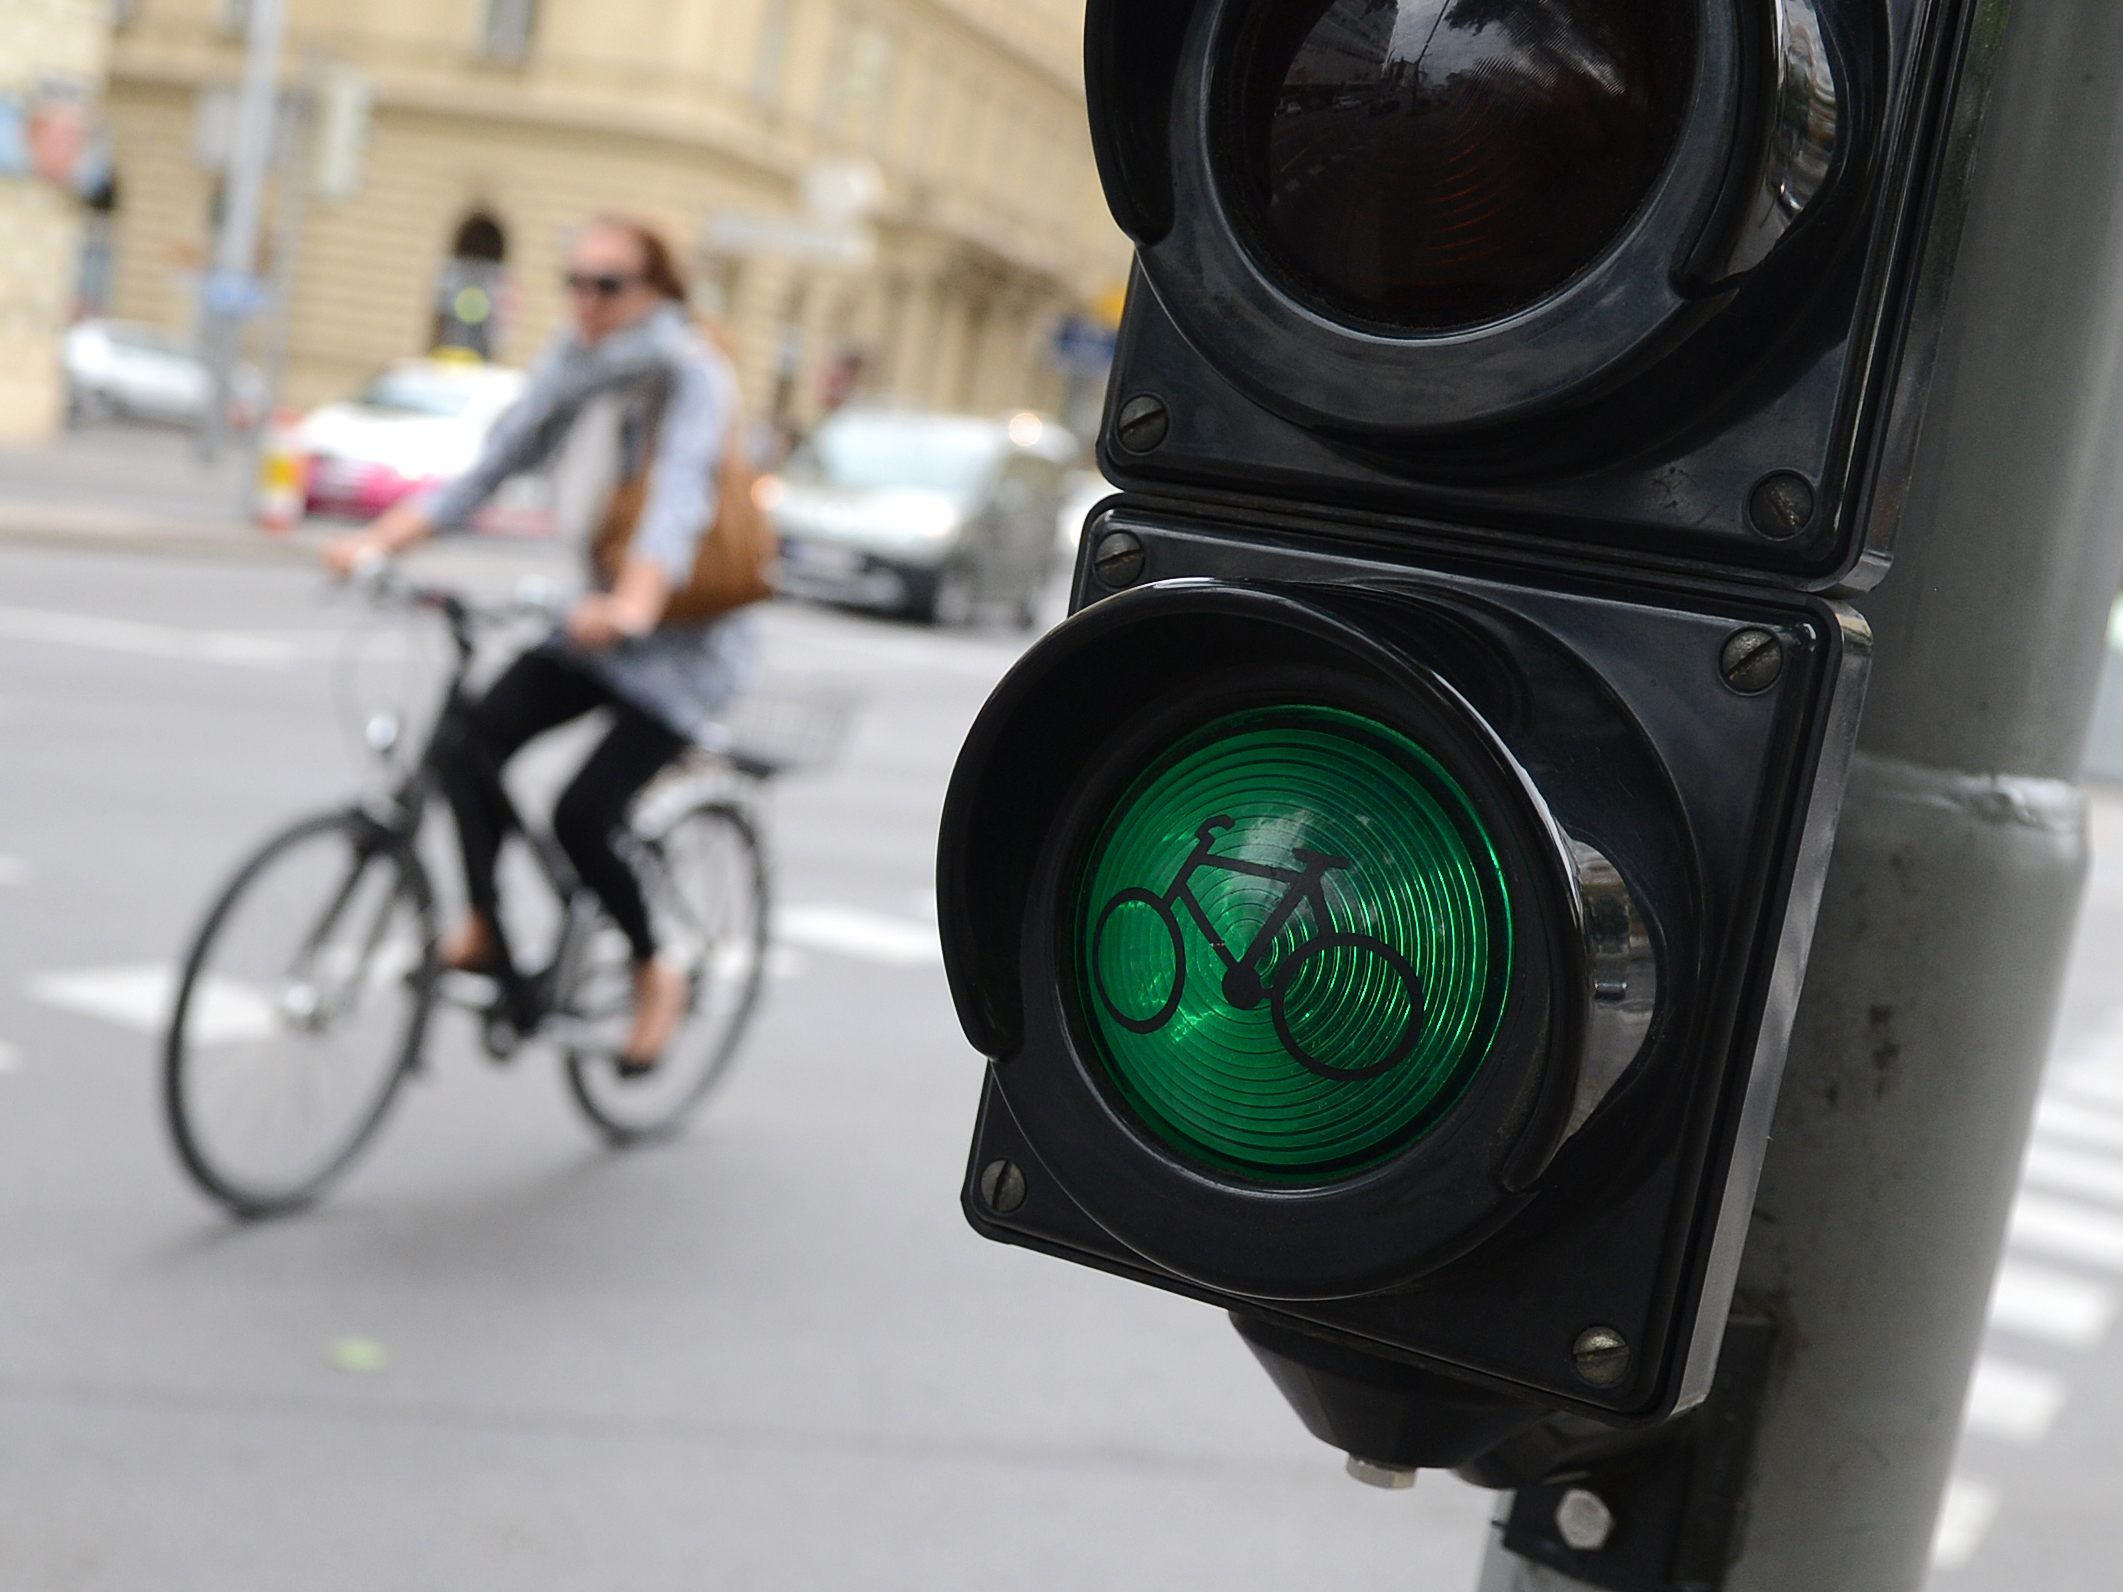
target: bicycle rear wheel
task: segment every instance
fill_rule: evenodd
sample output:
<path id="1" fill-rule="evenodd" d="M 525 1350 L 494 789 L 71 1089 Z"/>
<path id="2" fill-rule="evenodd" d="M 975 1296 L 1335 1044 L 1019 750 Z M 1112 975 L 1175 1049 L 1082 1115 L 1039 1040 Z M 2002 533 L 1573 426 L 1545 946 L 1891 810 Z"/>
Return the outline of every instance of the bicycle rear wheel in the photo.
<path id="1" fill-rule="evenodd" d="M 725 1076 L 759 1001 L 768 947 L 768 875 L 763 850 L 751 821 L 733 804 L 710 801 L 689 806 L 652 835 L 642 835 L 644 882 L 663 953 L 684 965 L 693 986 L 688 1016 L 653 1076 L 623 1081 L 616 1073 L 612 1052 L 570 1048 L 565 1061 L 570 1090 L 579 1107 L 608 1142 L 622 1146 L 672 1133 Z M 630 997 L 630 981 L 621 944 L 616 942 L 579 985 L 578 1016 L 621 1030 Z"/>
<path id="2" fill-rule="evenodd" d="M 423 1042 L 437 980 L 435 907 L 429 878 L 417 857 L 400 839 L 357 811 L 307 819 L 276 836 L 242 866 L 209 913 L 186 958 L 164 1049 L 164 1106 L 179 1161 L 204 1192 L 242 1218 L 288 1213 L 312 1202 L 372 1138 Z"/>

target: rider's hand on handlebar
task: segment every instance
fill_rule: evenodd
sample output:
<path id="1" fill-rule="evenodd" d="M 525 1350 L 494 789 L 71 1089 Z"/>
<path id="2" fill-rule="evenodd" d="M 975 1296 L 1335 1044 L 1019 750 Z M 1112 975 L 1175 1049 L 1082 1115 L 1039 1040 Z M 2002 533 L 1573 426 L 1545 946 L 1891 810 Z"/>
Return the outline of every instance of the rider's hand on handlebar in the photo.
<path id="1" fill-rule="evenodd" d="M 614 599 L 609 594 L 593 593 L 579 600 L 568 613 L 565 626 L 568 637 L 578 645 L 591 650 L 599 650 L 617 645 L 635 633 L 623 621 L 624 617 Z"/>
<path id="2" fill-rule="evenodd" d="M 323 557 L 327 569 L 338 578 L 349 578 L 376 562 L 390 558 L 428 537 L 434 528 L 423 509 L 405 502 L 385 512 L 363 530 L 335 538 L 324 548 Z"/>
<path id="3" fill-rule="evenodd" d="M 323 546 L 321 557 L 327 571 L 333 578 L 341 580 L 352 579 L 385 560 L 388 554 L 368 531 L 356 531 L 335 536 Z"/>

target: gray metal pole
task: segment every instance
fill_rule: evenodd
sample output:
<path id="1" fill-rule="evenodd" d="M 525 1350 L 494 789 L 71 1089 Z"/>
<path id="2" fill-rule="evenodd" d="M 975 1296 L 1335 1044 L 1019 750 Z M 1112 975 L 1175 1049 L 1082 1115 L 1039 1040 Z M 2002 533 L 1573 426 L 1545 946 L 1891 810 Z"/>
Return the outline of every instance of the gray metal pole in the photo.
<path id="1" fill-rule="evenodd" d="M 278 112 L 278 75 L 286 0 L 249 0 L 244 67 L 237 100 L 212 275 L 224 282 L 249 279 L 254 275 L 265 191 L 269 179 Z M 200 425 L 201 448 L 208 460 L 218 457 L 226 432 L 243 317 L 213 303 L 210 295 L 203 319 L 205 353 L 211 373 L 212 399 Z"/>
<path id="2" fill-rule="evenodd" d="M 248 465 L 240 489 L 238 514 L 248 520 L 254 512 L 265 445 L 281 404 L 293 324 L 293 300 L 311 180 L 309 161 L 321 79 L 319 57 L 307 51 L 287 105 L 284 141 L 277 164 L 278 214 L 276 218 L 270 316 L 260 398 L 261 412 L 256 415 L 244 449 Z"/>
<path id="3" fill-rule="evenodd" d="M 1865 608 L 1879 639 L 1862 750 L 1842 824 L 1740 1287 L 1783 1323 L 1780 1361 L 1767 1400 L 1732 1592 L 1910 1592 L 1921 1585 L 2044 1060 L 2087 858 L 2083 799 L 2076 788 L 2108 612 L 2123 568 L 2123 224 L 2115 203 L 2123 159 L 2123 7 L 2106 0 L 2020 4 L 2004 48 L 1924 438 L 1910 485 L 1896 570 Z M 1484 1577 L 1484 1592 L 1569 1592 L 1580 1585 L 1496 1551 Z"/>

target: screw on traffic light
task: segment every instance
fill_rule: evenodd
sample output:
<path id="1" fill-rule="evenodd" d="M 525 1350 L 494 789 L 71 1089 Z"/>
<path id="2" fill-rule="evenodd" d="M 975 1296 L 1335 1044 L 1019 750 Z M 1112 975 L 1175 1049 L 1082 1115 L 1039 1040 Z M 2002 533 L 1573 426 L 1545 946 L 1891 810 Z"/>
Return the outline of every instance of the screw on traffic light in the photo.
<path id="1" fill-rule="evenodd" d="M 1091 0 L 1086 55 L 1094 139 L 1110 206 L 1138 249 L 1100 457 L 1121 489 L 1087 528 L 1071 619 L 1025 656 L 973 727 L 947 799 L 938 873 L 947 967 L 963 1028 L 989 1061 L 965 1205 L 981 1232 L 1221 1305 L 1311 1428 L 1382 1476 L 1430 1465 L 1531 1484 L 1561 1464 L 1560 1430 L 1653 1428 L 1710 1392 L 1865 677 L 1865 626 L 1836 596 L 1884 573 L 1959 212 L 1939 204 L 1966 32 L 1980 7 L 1962 0 Z"/>

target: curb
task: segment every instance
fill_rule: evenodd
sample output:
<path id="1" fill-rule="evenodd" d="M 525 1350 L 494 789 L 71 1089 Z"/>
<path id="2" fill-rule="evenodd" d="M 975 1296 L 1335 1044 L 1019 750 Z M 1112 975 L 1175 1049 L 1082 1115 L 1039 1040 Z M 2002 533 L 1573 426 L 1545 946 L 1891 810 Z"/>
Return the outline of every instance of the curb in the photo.
<path id="1" fill-rule="evenodd" d="M 148 553 L 269 561 L 307 555 L 318 537 L 301 533 L 272 535 L 252 527 L 223 522 L 189 522 L 76 507 L 17 502 L 0 502 L 0 544 L 88 552 Z"/>

